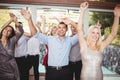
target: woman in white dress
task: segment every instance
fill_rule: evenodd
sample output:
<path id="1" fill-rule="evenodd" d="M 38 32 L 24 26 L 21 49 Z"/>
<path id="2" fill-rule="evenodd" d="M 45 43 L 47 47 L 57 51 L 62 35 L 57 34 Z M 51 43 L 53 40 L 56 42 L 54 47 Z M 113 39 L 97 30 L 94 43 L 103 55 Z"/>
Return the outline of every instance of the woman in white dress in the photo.
<path id="1" fill-rule="evenodd" d="M 79 40 L 81 51 L 82 65 L 83 65 L 81 73 L 81 79 L 79 80 L 103 80 L 102 65 L 102 60 L 103 56 L 102 52 L 112 41 L 115 37 L 117 33 L 119 21 L 120 13 L 120 7 L 118 6 L 115 7 L 114 12 L 114 20 L 111 32 L 109 36 L 104 40 L 102 42 L 101 36 L 101 32 L 100 27 L 96 25 L 89 27 L 87 37 L 86 39 L 84 38 L 82 28 L 83 24 L 81 23 L 83 23 L 83 19 L 84 17 L 85 11 L 88 7 L 89 3 L 88 5 L 88 2 L 85 2 L 80 5 L 80 10 L 81 10 L 79 19 L 78 24 L 78 28 L 77 26 Z"/>

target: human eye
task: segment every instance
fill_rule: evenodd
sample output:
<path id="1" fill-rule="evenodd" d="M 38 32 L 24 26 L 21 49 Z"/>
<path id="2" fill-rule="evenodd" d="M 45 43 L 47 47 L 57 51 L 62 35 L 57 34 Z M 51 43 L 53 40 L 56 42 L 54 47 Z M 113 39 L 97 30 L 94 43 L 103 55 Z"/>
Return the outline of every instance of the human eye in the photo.
<path id="1" fill-rule="evenodd" d="M 99 34 L 99 32 L 96 33 Z"/>
<path id="2" fill-rule="evenodd" d="M 8 32 L 12 32 L 12 30 L 8 29 Z"/>

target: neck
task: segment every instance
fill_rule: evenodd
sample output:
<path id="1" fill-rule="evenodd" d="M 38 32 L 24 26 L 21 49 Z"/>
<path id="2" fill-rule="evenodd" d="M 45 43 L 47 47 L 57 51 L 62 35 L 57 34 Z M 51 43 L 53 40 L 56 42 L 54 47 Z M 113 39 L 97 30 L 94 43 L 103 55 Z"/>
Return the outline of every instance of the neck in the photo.
<path id="1" fill-rule="evenodd" d="M 65 38 L 65 36 L 60 37 L 59 35 L 60 42 L 61 41 Z"/>
<path id="2" fill-rule="evenodd" d="M 96 42 L 92 42 L 88 44 L 89 48 L 93 50 L 97 50 Z"/>
<path id="3" fill-rule="evenodd" d="M 3 47 L 5 47 L 7 43 L 7 38 L 6 37 L 2 37 L 1 40 L 1 44 L 2 42 Z"/>
<path id="4" fill-rule="evenodd" d="M 7 40 L 7 38 L 6 37 L 2 37 L 1 40 L 2 42 L 6 42 Z"/>

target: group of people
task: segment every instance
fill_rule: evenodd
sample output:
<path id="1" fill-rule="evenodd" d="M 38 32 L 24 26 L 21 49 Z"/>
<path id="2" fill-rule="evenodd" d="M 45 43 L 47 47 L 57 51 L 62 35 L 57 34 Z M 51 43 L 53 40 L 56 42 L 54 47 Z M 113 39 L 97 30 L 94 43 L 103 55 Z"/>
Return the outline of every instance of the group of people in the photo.
<path id="1" fill-rule="evenodd" d="M 116 6 L 114 9 L 114 19 L 111 32 L 107 38 L 103 40 L 102 41 L 101 34 L 101 26 L 100 26 L 96 24 L 89 27 L 88 32 L 86 37 L 84 36 L 83 29 L 82 29 L 84 25 L 83 22 L 85 12 L 89 5 L 89 3 L 88 2 L 84 2 L 80 4 L 80 10 L 81 10 L 78 22 L 74 22 L 68 18 L 64 18 L 60 20 L 56 30 L 53 32 L 55 35 L 52 34 L 48 36 L 49 35 L 44 34 L 41 30 L 37 31 L 37 30 L 33 23 L 30 12 L 26 10 L 21 10 L 21 13 L 24 18 L 28 21 L 29 28 L 31 33 L 29 34 L 24 32 L 22 27 L 24 26 L 22 24 L 17 21 L 17 17 L 13 14 L 10 14 L 10 19 L 2 28 L 0 35 L 0 80 L 19 80 L 19 74 L 20 76 L 20 80 L 29 80 L 29 69 L 34 65 L 35 77 L 36 75 L 35 80 L 39 80 L 39 74 L 38 70 L 39 60 L 40 46 L 41 45 L 37 46 L 39 44 L 43 44 L 47 45 L 48 49 L 47 48 L 48 53 L 45 77 L 45 80 L 73 80 L 74 75 L 75 76 L 75 80 L 103 80 L 103 75 L 101 67 L 102 65 L 103 51 L 112 41 L 115 37 L 117 33 L 119 23 L 120 13 L 120 6 Z M 71 25 L 72 36 L 66 36 L 66 32 L 68 31 L 68 24 Z M 15 29 L 9 25 L 13 21 L 16 25 Z"/>

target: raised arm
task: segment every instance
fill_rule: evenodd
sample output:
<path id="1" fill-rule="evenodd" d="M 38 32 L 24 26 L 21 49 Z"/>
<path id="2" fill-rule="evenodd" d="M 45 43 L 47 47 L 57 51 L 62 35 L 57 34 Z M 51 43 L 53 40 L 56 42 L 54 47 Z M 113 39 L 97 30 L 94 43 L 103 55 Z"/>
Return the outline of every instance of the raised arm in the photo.
<path id="1" fill-rule="evenodd" d="M 32 35 L 35 35 L 37 32 L 37 30 L 34 25 L 32 20 L 30 12 L 26 10 L 21 10 L 21 13 L 24 18 L 28 21 L 29 27 Z"/>
<path id="2" fill-rule="evenodd" d="M 43 26 L 42 31 L 43 34 L 47 34 L 46 25 L 45 27 L 46 21 L 46 17 L 42 15 L 41 16 Z"/>
<path id="3" fill-rule="evenodd" d="M 41 26 L 41 21 L 40 23 L 39 21 L 35 24 L 38 29 L 39 32 L 42 33 Z"/>
<path id="4" fill-rule="evenodd" d="M 77 26 L 76 22 L 72 21 L 71 19 L 66 17 L 67 18 L 61 18 L 61 21 L 65 22 L 64 23 L 69 25 L 69 24 L 76 28 L 77 28 Z"/>
<path id="5" fill-rule="evenodd" d="M 13 19 L 14 24 L 15 22 L 16 31 L 15 35 L 16 34 L 11 40 L 14 42 L 17 42 L 21 36 L 22 36 L 24 32 L 23 28 L 18 21 L 16 16 L 12 13 L 11 13 L 10 17 L 14 18 Z"/>
<path id="6" fill-rule="evenodd" d="M 13 18 L 16 16 L 12 13 L 9 13 L 10 19 L 1 27 L 3 28 L 7 26 L 13 22 Z"/>
<path id="7" fill-rule="evenodd" d="M 80 6 L 80 10 L 81 10 L 80 14 L 77 28 L 76 28 L 78 31 L 79 43 L 80 43 L 81 51 L 82 53 L 85 43 L 86 45 L 86 42 L 83 35 L 83 27 L 82 29 L 83 25 L 83 22 L 85 11 L 88 7 L 89 3 L 88 5 L 88 2 L 83 2 Z"/>
<path id="8" fill-rule="evenodd" d="M 107 39 L 106 39 L 102 42 L 101 49 L 102 50 L 105 48 L 112 42 L 116 35 L 118 30 L 119 21 L 120 15 L 120 6 L 116 6 L 114 9 L 114 22 L 113 23 L 111 32 Z"/>
<path id="9" fill-rule="evenodd" d="M 30 34 L 31 33 L 26 32 L 25 31 L 23 35 L 29 38 L 33 36 Z"/>

